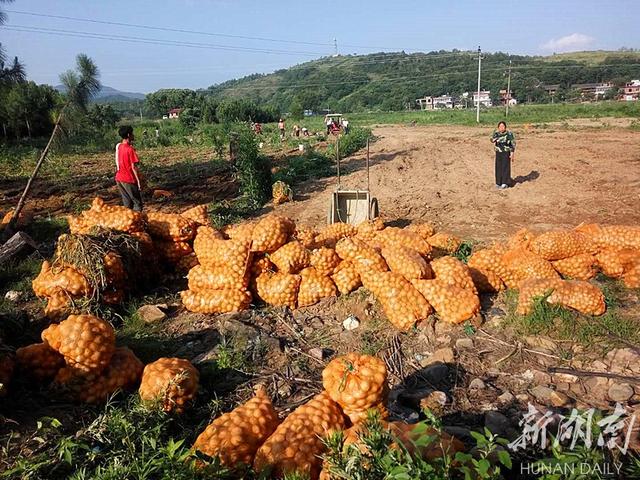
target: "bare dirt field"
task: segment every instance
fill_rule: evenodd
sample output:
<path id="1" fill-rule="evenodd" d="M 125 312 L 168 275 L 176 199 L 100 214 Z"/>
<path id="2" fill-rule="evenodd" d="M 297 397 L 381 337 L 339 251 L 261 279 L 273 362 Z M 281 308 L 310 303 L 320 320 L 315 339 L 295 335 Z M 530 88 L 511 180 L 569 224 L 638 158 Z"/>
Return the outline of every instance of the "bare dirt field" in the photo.
<path id="1" fill-rule="evenodd" d="M 378 140 L 371 145 L 370 181 L 373 195 L 379 199 L 382 216 L 391 220 L 432 221 L 444 228 L 465 237 L 481 240 L 505 237 L 524 226 L 537 230 L 577 225 L 582 222 L 637 224 L 640 216 L 640 132 L 619 128 L 594 128 L 590 122 L 584 125 L 554 126 L 544 129 L 516 127 L 517 150 L 511 173 L 516 183 L 513 188 L 503 191 L 496 189 L 494 182 L 494 157 L 489 138 L 491 132 L 485 128 L 458 126 L 381 126 L 373 129 Z M 304 223 L 321 226 L 325 221 L 331 193 L 336 187 L 337 179 L 332 177 L 298 186 L 295 191 L 297 201 L 277 207 L 277 211 Z M 345 161 L 341 183 L 346 188 L 366 188 L 365 154 L 361 152 Z"/>

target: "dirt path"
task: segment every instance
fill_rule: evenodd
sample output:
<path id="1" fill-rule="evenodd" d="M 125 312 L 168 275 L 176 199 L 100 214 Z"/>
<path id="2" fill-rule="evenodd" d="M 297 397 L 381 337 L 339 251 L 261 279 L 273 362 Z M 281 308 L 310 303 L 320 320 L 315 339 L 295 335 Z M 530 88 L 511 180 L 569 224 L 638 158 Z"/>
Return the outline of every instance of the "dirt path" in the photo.
<path id="1" fill-rule="evenodd" d="M 571 226 L 584 222 L 619 223 L 640 223 L 640 133 L 626 129 L 594 128 L 515 128 L 519 151 L 511 173 L 517 183 L 513 189 L 501 191 L 494 186 L 493 152 L 489 140 L 490 131 L 483 128 L 452 126 L 379 126 L 373 132 L 380 139 L 371 146 L 371 188 L 374 196 L 378 198 L 382 215 L 392 220 L 432 221 L 444 228 L 466 237 L 482 240 L 501 237 L 524 226 L 536 229 Z M 335 177 L 298 186 L 296 192 L 297 201 L 277 207 L 277 212 L 291 216 L 297 221 L 317 226 L 324 224 L 331 194 L 336 184 Z M 363 152 L 350 158 L 344 168 L 348 173 L 342 178 L 342 185 L 349 188 L 367 186 Z"/>

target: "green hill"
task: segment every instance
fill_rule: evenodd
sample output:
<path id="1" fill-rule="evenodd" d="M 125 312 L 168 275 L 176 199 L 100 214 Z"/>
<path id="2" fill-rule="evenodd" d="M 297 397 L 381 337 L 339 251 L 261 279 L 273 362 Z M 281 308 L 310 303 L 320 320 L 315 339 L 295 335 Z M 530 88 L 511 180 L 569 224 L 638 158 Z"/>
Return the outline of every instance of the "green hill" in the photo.
<path id="1" fill-rule="evenodd" d="M 477 53 L 454 50 L 408 54 L 403 52 L 327 57 L 301 64 L 269 74 L 256 74 L 209 87 L 206 91 L 218 99 L 241 98 L 253 101 L 259 105 L 270 105 L 281 111 L 308 109 L 316 111 L 326 109 L 356 112 L 371 110 L 400 110 L 415 106 L 415 99 L 427 95 L 451 94 L 457 96 L 465 92 L 473 92 L 477 87 Z M 564 100 L 576 95 L 570 88 L 571 84 L 605 81 L 612 81 L 618 85 L 640 76 L 640 53 L 635 51 L 596 51 L 553 55 L 548 57 L 511 55 L 499 52 L 483 54 L 482 88 L 490 90 L 495 99 L 500 89 L 506 89 L 507 78 L 505 74 L 511 58 L 512 64 L 512 90 L 518 102 L 548 102 L 552 99 L 541 86 L 545 84 L 561 84 L 561 89 L 553 100 Z"/>

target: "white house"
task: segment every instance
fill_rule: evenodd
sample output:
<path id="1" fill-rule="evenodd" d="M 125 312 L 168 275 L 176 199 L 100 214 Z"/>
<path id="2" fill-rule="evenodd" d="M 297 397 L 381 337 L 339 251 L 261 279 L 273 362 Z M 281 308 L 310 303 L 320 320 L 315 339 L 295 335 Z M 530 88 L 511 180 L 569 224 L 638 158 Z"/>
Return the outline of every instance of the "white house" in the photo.
<path id="1" fill-rule="evenodd" d="M 420 109 L 423 110 L 433 110 L 434 106 L 433 99 L 433 97 L 429 96 L 425 96 L 424 98 L 420 98 L 416 99 L 416 103 L 420 104 Z"/>
<path id="2" fill-rule="evenodd" d="M 473 93 L 473 100 L 474 106 L 478 106 L 478 102 L 483 106 L 488 107 L 492 107 L 492 102 L 490 96 L 490 91 L 482 91 L 482 89 L 479 93 L 479 98 L 478 96 L 478 92 Z"/>
<path id="3" fill-rule="evenodd" d="M 449 95 L 441 95 L 443 96 L 433 97 L 433 109 L 452 109 L 454 106 L 453 98 Z"/>

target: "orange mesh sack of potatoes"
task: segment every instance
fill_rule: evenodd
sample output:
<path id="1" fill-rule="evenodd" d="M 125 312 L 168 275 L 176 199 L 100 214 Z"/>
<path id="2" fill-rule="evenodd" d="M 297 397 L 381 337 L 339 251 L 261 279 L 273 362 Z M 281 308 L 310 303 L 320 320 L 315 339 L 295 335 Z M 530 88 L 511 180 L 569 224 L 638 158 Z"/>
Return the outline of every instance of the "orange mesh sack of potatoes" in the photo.
<path id="1" fill-rule="evenodd" d="M 56 292 L 61 290 L 65 292 L 70 296 L 74 297 L 89 296 L 91 293 L 91 288 L 85 276 L 72 267 L 66 266 L 61 268 L 59 267 L 53 268 L 50 262 L 45 260 L 42 265 L 40 273 L 32 282 L 32 287 L 35 295 L 41 298 L 51 296 Z"/>
<path id="2" fill-rule="evenodd" d="M 356 237 L 361 240 L 366 242 L 374 239 L 377 235 L 377 233 L 385 228 L 385 224 L 381 217 L 379 217 L 373 220 L 367 220 L 357 225 L 357 232 Z"/>
<path id="3" fill-rule="evenodd" d="M 595 255 L 588 253 L 584 253 L 568 257 L 561 260 L 552 261 L 552 264 L 556 271 L 560 273 L 564 277 L 580 280 L 588 280 L 594 277 L 597 272 L 595 267 L 598 263 Z"/>
<path id="4" fill-rule="evenodd" d="M 549 303 L 562 305 L 562 306 L 576 310 L 582 314 L 598 316 L 604 314 L 606 310 L 605 298 L 601 290 L 597 287 L 586 281 L 574 280 L 564 280 L 551 294 L 547 300 Z"/>
<path id="5" fill-rule="evenodd" d="M 187 310 L 197 313 L 212 314 L 237 312 L 249 309 L 252 297 L 248 291 L 228 288 L 221 289 L 209 290 L 205 289 L 198 291 L 188 290 L 180 292 L 182 302 Z"/>
<path id="6" fill-rule="evenodd" d="M 186 274 L 193 268 L 200 265 L 197 257 L 194 252 L 190 254 L 182 257 L 176 262 L 175 267 L 176 272 L 180 274 Z"/>
<path id="7" fill-rule="evenodd" d="M 300 285 L 302 279 L 300 275 L 294 274 L 279 273 L 274 274 L 266 273 L 261 274 L 256 280 L 256 287 L 258 295 L 265 303 L 275 306 L 287 306 L 292 309 L 296 308 L 298 292 Z"/>
<path id="8" fill-rule="evenodd" d="M 301 243 L 305 248 L 309 249 L 313 249 L 317 247 L 315 239 L 318 234 L 316 231 L 308 227 L 303 227 L 297 226 L 295 231 L 293 237 Z"/>
<path id="9" fill-rule="evenodd" d="M 637 260 L 631 267 L 626 269 L 622 277 L 623 282 L 627 288 L 640 288 L 640 260 Z"/>
<path id="10" fill-rule="evenodd" d="M 451 254 L 456 252 L 462 243 L 460 239 L 455 235 L 443 232 L 440 232 L 433 235 L 427 239 L 429 245 L 441 253 L 447 253 Z"/>
<path id="11" fill-rule="evenodd" d="M 270 260 L 277 268 L 279 272 L 286 273 L 297 273 L 310 264 L 310 256 L 309 252 L 299 241 L 293 240 L 279 248 L 269 256 Z"/>
<path id="12" fill-rule="evenodd" d="M 531 312 L 533 308 L 535 299 L 541 297 L 548 296 L 564 282 L 560 279 L 538 279 L 534 278 L 523 281 L 520 286 L 518 294 L 518 304 L 516 312 L 521 315 L 525 315 Z"/>
<path id="13" fill-rule="evenodd" d="M 434 260 L 430 264 L 436 279 L 451 285 L 455 285 L 461 288 L 472 291 L 475 294 L 477 294 L 477 290 L 470 272 L 469 267 L 455 257 L 444 256 Z"/>
<path id="14" fill-rule="evenodd" d="M 209 226 L 211 225 L 208 213 L 207 205 L 203 204 L 204 205 L 198 205 L 184 211 L 180 215 L 198 225 L 203 226 Z"/>
<path id="15" fill-rule="evenodd" d="M 543 233 L 536 237 L 532 240 L 529 247 L 531 251 L 543 258 L 550 261 L 563 259 L 586 253 L 595 253 L 594 246 L 588 240 L 586 236 L 576 231 L 553 231 Z"/>
<path id="16" fill-rule="evenodd" d="M 199 372 L 190 362 L 184 359 L 163 357 L 145 366 L 143 371 L 139 393 L 142 400 L 147 402 L 158 401 L 159 407 L 168 412 L 182 413 L 190 402 L 195 398 L 198 389 L 199 377 Z"/>
<path id="17" fill-rule="evenodd" d="M 214 238 L 207 234 L 201 235 L 200 230 L 194 242 L 194 250 L 200 264 L 207 269 L 214 269 L 217 267 L 222 267 L 228 271 L 234 273 L 239 278 L 244 278 L 247 271 L 250 259 L 250 240 L 223 240 Z"/>
<path id="18" fill-rule="evenodd" d="M 362 285 L 360 277 L 356 268 L 352 262 L 343 260 L 335 269 L 334 273 L 331 277 L 342 296 L 348 294 L 357 289 Z"/>
<path id="19" fill-rule="evenodd" d="M 115 252 L 111 251 L 104 256 L 104 264 L 105 274 L 107 278 L 107 284 L 113 286 L 122 288 L 127 276 L 123 261 L 120 255 Z"/>
<path id="20" fill-rule="evenodd" d="M 483 293 L 498 293 L 506 288 L 503 282 L 498 275 L 491 271 L 477 269 L 470 266 L 469 271 L 478 292 Z"/>
<path id="21" fill-rule="evenodd" d="M 67 292 L 60 290 L 56 290 L 51 296 L 47 297 L 47 304 L 44 309 L 44 315 L 50 320 L 54 322 L 58 322 L 68 316 L 72 311 L 72 299 Z"/>
<path id="22" fill-rule="evenodd" d="M 640 260 L 640 250 L 627 248 L 621 249 L 607 248 L 601 250 L 596 256 L 598 266 L 605 275 L 614 278 L 621 278 L 627 270 Z"/>
<path id="23" fill-rule="evenodd" d="M 467 266 L 471 269 L 475 269 L 485 274 L 489 272 L 493 273 L 503 280 L 506 278 L 510 279 L 510 274 L 506 266 L 502 261 L 502 255 L 503 253 L 493 248 L 485 249 L 474 251 L 468 259 Z"/>
<path id="24" fill-rule="evenodd" d="M 401 275 L 391 272 L 373 272 L 362 276 L 364 286 L 373 293 L 382 306 L 385 314 L 390 322 L 398 329 L 404 331 L 409 330 L 418 322 L 427 318 L 433 311 L 432 307 L 418 291 Z"/>
<path id="25" fill-rule="evenodd" d="M 480 304 L 479 297 L 470 290 L 462 288 L 456 285 L 452 285 L 440 280 L 415 280 L 412 282 L 415 287 L 433 307 L 441 320 L 450 323 L 458 324 L 471 319 L 480 312 Z"/>
<path id="26" fill-rule="evenodd" d="M 432 274 L 431 268 L 420 254 L 414 250 L 397 243 L 389 242 L 383 248 L 381 254 L 388 265 L 390 270 L 401 275 L 409 280 L 414 279 L 427 278 L 431 278 Z"/>
<path id="27" fill-rule="evenodd" d="M 51 325 L 41 333 L 42 340 L 48 344 L 52 349 L 60 353 L 64 358 L 66 364 L 76 371 L 84 373 L 98 373 L 108 366 L 115 349 L 115 331 L 109 323 L 97 317 L 90 315 L 71 315 L 59 324 Z"/>
<path id="28" fill-rule="evenodd" d="M 384 246 L 388 246 L 393 243 L 402 245 L 415 251 L 424 256 L 430 255 L 433 247 L 417 233 L 413 231 L 396 227 L 388 227 L 383 230 L 378 232 L 376 238 L 381 241 Z"/>
<path id="29" fill-rule="evenodd" d="M 209 424 L 203 432 L 199 435 L 194 444 L 195 449 L 213 458 L 218 457 L 222 465 L 232 469 L 244 466 L 251 466 L 258 449 L 273 433 L 281 422 L 264 387 L 260 385 L 256 390 L 255 396 L 244 404 L 227 413 L 222 415 Z"/>
<path id="30" fill-rule="evenodd" d="M 536 236 L 533 232 L 526 228 L 522 228 L 509 237 L 506 244 L 506 248 L 510 250 L 523 248 L 526 249 L 530 249 L 531 243 Z"/>
<path id="31" fill-rule="evenodd" d="M 122 206 L 108 206 L 101 198 L 96 197 L 93 202 L 91 208 L 82 212 L 78 217 L 68 216 L 71 233 L 87 234 L 94 226 L 130 233 L 144 230 L 144 215 L 141 213 Z"/>
<path id="32" fill-rule="evenodd" d="M 289 185 L 282 181 L 276 181 L 272 186 L 272 196 L 274 204 L 277 205 L 293 200 L 293 191 Z"/>
<path id="33" fill-rule="evenodd" d="M 334 249 L 338 241 L 344 238 L 356 236 L 357 232 L 357 228 L 351 224 L 341 223 L 339 222 L 328 225 L 321 230 L 316 237 L 315 240 L 316 245 L 321 246 L 325 246 Z"/>
<path id="34" fill-rule="evenodd" d="M 528 250 L 524 249 L 514 249 L 506 252 L 502 257 L 502 261 L 509 273 L 506 277 L 501 277 L 505 283 L 509 288 L 519 288 L 519 284 L 524 280 L 532 278 L 560 278 L 558 274 L 550 262 Z"/>
<path id="35" fill-rule="evenodd" d="M 320 247 L 320 248 L 313 250 L 310 255 L 310 264 L 317 270 L 319 274 L 326 276 L 332 275 L 334 272 L 336 267 L 340 264 L 341 260 L 335 250 L 327 247 Z"/>
<path id="36" fill-rule="evenodd" d="M 286 474 L 293 474 L 308 475 L 311 480 L 317 479 L 320 473 L 322 461 L 321 456 L 326 450 L 323 439 L 333 432 L 344 429 L 345 424 L 343 414 L 338 404 L 333 401 L 325 391 L 314 397 L 307 403 L 297 408 L 279 425 L 275 431 L 257 451 L 254 462 L 254 467 L 257 472 L 270 470 L 271 478 L 281 478 Z"/>
<path id="37" fill-rule="evenodd" d="M 598 248 L 602 249 L 607 248 L 625 248 L 640 249 L 640 227 L 636 226 L 625 226 L 621 225 L 605 226 L 601 226 L 594 224 L 580 225 L 575 230 L 586 235 L 589 240 Z"/>
<path id="38" fill-rule="evenodd" d="M 59 370 L 65 366 L 64 357 L 54 350 L 47 343 L 38 343 L 16 349 L 16 363 L 18 367 L 24 374 L 33 378 L 39 381 L 44 381 L 53 379 Z"/>
<path id="39" fill-rule="evenodd" d="M 226 238 L 236 240 L 247 240 L 251 241 L 253 236 L 253 231 L 256 225 L 256 222 L 242 222 L 242 223 L 226 225 L 222 230 L 222 232 Z"/>
<path id="40" fill-rule="evenodd" d="M 376 251 L 363 242 L 355 238 L 342 238 L 336 245 L 335 251 L 341 259 L 350 261 L 354 263 L 360 274 L 363 272 L 383 272 L 389 269 L 383 257 Z"/>
<path id="41" fill-rule="evenodd" d="M 110 365 L 102 372 L 98 374 L 79 375 L 68 367 L 61 369 L 53 382 L 69 391 L 74 398 L 81 402 L 93 404 L 104 402 L 116 391 L 130 389 L 136 385 L 142 373 L 144 366 L 131 350 L 125 347 L 119 347 L 115 349 Z"/>
<path id="42" fill-rule="evenodd" d="M 194 292 L 203 292 L 209 290 L 219 290 L 223 289 L 240 290 L 246 289 L 248 285 L 248 275 L 241 276 L 237 273 L 227 268 L 222 266 L 210 268 L 206 268 L 201 265 L 197 265 L 191 269 L 187 275 L 188 281 L 188 289 Z"/>
<path id="43" fill-rule="evenodd" d="M 276 215 L 269 215 L 258 222 L 255 226 L 252 233 L 252 238 L 251 251 L 255 252 L 270 253 L 274 252 L 288 241 L 290 237 L 295 231 L 295 223 L 289 218 Z"/>
<path id="44" fill-rule="evenodd" d="M 423 223 L 421 224 L 412 224 L 407 227 L 406 226 L 406 230 L 412 231 L 418 234 L 422 239 L 427 240 L 434 235 L 435 235 L 436 231 L 435 227 L 429 223 Z"/>
<path id="45" fill-rule="evenodd" d="M 151 212 L 147 212 L 147 228 L 152 237 L 167 240 L 171 240 L 177 242 L 184 242 L 192 240 L 196 236 L 197 225 L 195 222 L 178 214 L 173 213 Z"/>
<path id="46" fill-rule="evenodd" d="M 177 264 L 180 259 L 193 253 L 192 247 L 186 242 L 176 241 L 156 240 L 154 244 L 156 251 L 161 259 L 173 265 Z"/>
<path id="47" fill-rule="evenodd" d="M 367 355 L 362 355 L 352 352 L 332 360 L 325 368 L 322 373 L 323 385 L 330 397 L 341 406 L 345 413 L 354 424 L 365 418 L 368 410 L 386 402 L 388 393 L 387 371 L 385 364 L 381 359 Z"/>
<path id="48" fill-rule="evenodd" d="M 322 299 L 338 295 L 338 291 L 334 283 L 328 276 L 321 275 L 314 267 L 309 267 L 302 270 L 300 274 L 301 280 L 298 293 L 297 302 L 298 307 L 313 305 Z"/>

